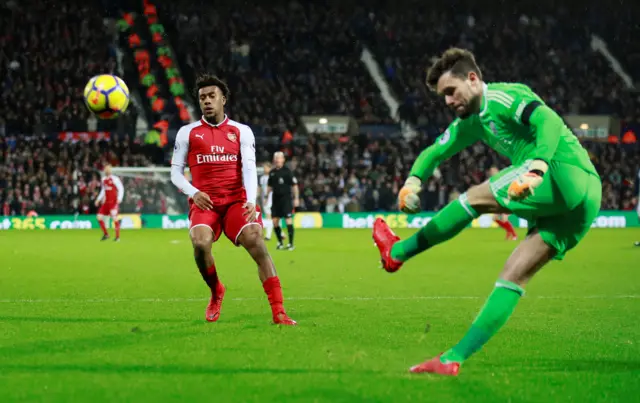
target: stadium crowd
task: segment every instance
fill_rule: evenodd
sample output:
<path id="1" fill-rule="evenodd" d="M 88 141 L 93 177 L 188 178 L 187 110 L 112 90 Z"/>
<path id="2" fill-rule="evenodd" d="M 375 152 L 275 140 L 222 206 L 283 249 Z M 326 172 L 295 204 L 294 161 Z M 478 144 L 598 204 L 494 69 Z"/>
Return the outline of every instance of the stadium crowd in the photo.
<path id="1" fill-rule="evenodd" d="M 396 93 L 401 96 L 406 116 L 420 125 L 441 126 L 448 124 L 449 116 L 442 110 L 442 100 L 424 87 L 424 70 L 431 62 L 431 56 L 450 46 L 461 46 L 475 51 L 486 81 L 523 82 L 529 85 L 553 108 L 561 114 L 600 114 L 613 115 L 638 125 L 640 117 L 640 96 L 625 90 L 624 81 L 616 74 L 602 55 L 591 48 L 591 33 L 587 26 L 576 22 L 582 19 L 583 8 L 569 9 L 565 5 L 555 8 L 552 14 L 524 14 L 510 9 L 494 10 L 487 7 L 461 14 L 450 8 L 439 12 L 417 13 L 409 8 L 379 9 L 370 16 L 373 29 L 366 38 L 366 45 L 371 46 L 384 67 L 386 77 L 392 84 Z M 436 35 L 424 35 L 424 27 L 428 27 Z"/>
<path id="2" fill-rule="evenodd" d="M 428 57 L 453 44 L 467 47 L 490 58 L 478 58 L 487 80 L 520 81 L 530 84 L 548 103 L 562 113 L 616 114 L 626 126 L 640 125 L 640 100 L 622 87 L 623 83 L 602 58 L 590 49 L 588 25 L 565 21 L 580 18 L 571 10 L 557 9 L 552 16 L 477 10 L 455 15 L 450 7 L 433 7 L 427 12 L 410 7 L 387 9 L 382 5 L 371 3 L 375 13 L 363 8 L 345 10 L 327 4 L 284 2 L 239 9 L 233 4 L 210 6 L 183 1 L 156 1 L 157 6 L 187 79 L 202 70 L 214 71 L 228 81 L 232 92 L 228 106 L 232 118 L 262 128 L 262 133 L 280 136 L 285 129 L 295 132 L 299 115 L 352 115 L 361 123 L 386 124 L 394 121 L 382 96 L 360 59 L 363 44 L 372 50 L 401 105 L 400 116 L 418 126 L 421 134 L 410 142 L 361 134 L 348 139 L 327 141 L 311 135 L 305 143 L 292 142 L 290 164 L 301 182 L 303 211 L 370 211 L 395 209 L 396 194 L 416 156 L 452 119 L 441 101 L 429 93 L 424 86 L 424 67 L 430 63 Z M 82 89 L 89 76 L 115 70 L 117 59 L 96 4 L 74 0 L 58 5 L 28 0 L 0 3 L 0 201 L 4 215 L 63 213 L 93 213 L 99 171 L 106 162 L 124 166 L 145 166 L 157 161 L 157 153 L 131 140 L 69 144 L 50 136 L 60 131 L 88 131 L 113 128 L 113 122 L 93 120 L 82 104 Z M 479 143 L 442 165 L 438 175 L 427 181 L 422 199 L 424 209 L 437 210 L 470 185 L 483 181 L 490 166 L 503 167 L 507 162 Z M 640 163 L 640 153 L 636 147 L 595 142 L 586 144 L 604 181 L 603 209 L 633 209 L 637 201 L 634 188 Z M 164 212 L 167 208 L 164 190 L 148 181 L 126 177 L 123 212 Z"/>
<path id="3" fill-rule="evenodd" d="M 128 139 L 96 142 L 81 142 L 69 143 L 41 136 L 0 137 L 0 152 L 2 164 L 0 164 L 0 202 L 3 216 L 26 215 L 34 212 L 38 214 L 92 214 L 96 212 L 94 202 L 100 190 L 100 172 L 106 164 L 128 167 L 149 166 L 151 162 L 148 146 L 143 146 Z M 125 196 L 121 210 L 127 212 L 161 212 L 164 207 L 164 196 L 159 189 L 133 178 L 124 178 Z"/>
<path id="4" fill-rule="evenodd" d="M 360 58 L 363 46 L 371 50 L 379 63 L 384 77 L 392 85 L 393 93 L 401 106 L 399 112 L 402 118 L 434 132 L 449 124 L 450 116 L 439 99 L 427 90 L 424 84 L 424 71 L 431 61 L 431 57 L 449 46 L 463 46 L 488 57 L 480 57 L 479 62 L 487 81 L 516 81 L 528 84 L 561 114 L 612 114 L 639 125 L 640 109 L 638 96 L 625 90 L 623 81 L 610 67 L 607 60 L 591 48 L 591 39 L 584 8 L 554 7 L 553 13 L 518 12 L 517 6 L 505 6 L 498 10 L 488 7 L 454 7 L 450 4 L 432 5 L 424 12 L 415 1 L 405 1 L 403 7 L 373 2 L 365 7 L 342 9 L 340 5 L 294 2 L 281 2 L 268 6 L 244 7 L 241 12 L 234 5 L 207 7 L 188 2 L 158 0 L 159 8 L 171 25 L 177 49 L 181 51 L 185 66 L 193 72 L 214 71 L 228 79 L 234 95 L 230 107 L 234 117 L 252 124 L 276 128 L 295 127 L 295 116 L 313 114 L 350 114 L 363 123 L 385 123 L 393 121 L 388 107 Z"/>
<path id="5" fill-rule="evenodd" d="M 355 44 L 347 12 L 340 14 L 326 8 L 324 4 L 288 2 L 277 2 L 239 9 L 232 3 L 213 5 L 180 1 L 158 1 L 160 11 L 171 23 L 168 32 L 173 33 L 175 48 L 182 52 L 184 63 L 192 72 L 213 71 L 226 79 L 232 91 L 229 111 L 236 119 L 266 128 L 268 132 L 282 132 L 297 126 L 297 116 L 319 114 L 347 114 L 365 122 L 388 123 L 393 122 L 376 86 L 360 60 L 360 50 Z"/>
<path id="6" fill-rule="evenodd" d="M 84 106 L 83 89 L 89 78 L 98 74 L 115 72 L 116 66 L 115 50 L 110 42 L 100 9 L 94 3 L 77 0 L 71 0 L 59 3 L 31 0 L 0 2 L 0 136 L 25 134 L 36 135 L 67 131 L 100 131 L 116 129 L 126 121 L 135 121 L 135 108 L 130 108 L 127 117 L 112 121 L 95 119 Z"/>

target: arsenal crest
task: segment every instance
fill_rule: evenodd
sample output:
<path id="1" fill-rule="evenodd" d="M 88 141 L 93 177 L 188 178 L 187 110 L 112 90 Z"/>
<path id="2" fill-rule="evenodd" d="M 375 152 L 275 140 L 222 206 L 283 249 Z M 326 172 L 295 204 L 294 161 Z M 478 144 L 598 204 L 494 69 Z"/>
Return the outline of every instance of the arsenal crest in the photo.
<path id="1" fill-rule="evenodd" d="M 229 132 L 227 135 L 228 139 L 232 142 L 235 142 L 237 139 L 237 135 L 234 133 L 233 132 Z"/>

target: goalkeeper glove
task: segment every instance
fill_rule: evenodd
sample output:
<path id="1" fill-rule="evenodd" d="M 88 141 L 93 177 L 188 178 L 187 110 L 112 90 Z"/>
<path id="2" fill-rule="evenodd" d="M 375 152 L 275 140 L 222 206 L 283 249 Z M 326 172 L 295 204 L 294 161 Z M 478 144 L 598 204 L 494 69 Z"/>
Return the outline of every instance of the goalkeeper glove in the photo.
<path id="1" fill-rule="evenodd" d="M 420 204 L 419 194 L 422 184 L 420 179 L 414 176 L 410 176 L 405 182 L 399 193 L 398 200 L 399 207 L 402 212 L 409 214 L 414 214 L 420 212 L 421 209 Z"/>
<path id="2" fill-rule="evenodd" d="M 542 184 L 544 174 L 548 171 L 548 164 L 541 160 L 533 160 L 530 165 L 527 173 L 523 174 L 510 184 L 508 191 L 508 195 L 511 200 L 521 200 L 529 196 L 534 194 L 534 190 Z"/>

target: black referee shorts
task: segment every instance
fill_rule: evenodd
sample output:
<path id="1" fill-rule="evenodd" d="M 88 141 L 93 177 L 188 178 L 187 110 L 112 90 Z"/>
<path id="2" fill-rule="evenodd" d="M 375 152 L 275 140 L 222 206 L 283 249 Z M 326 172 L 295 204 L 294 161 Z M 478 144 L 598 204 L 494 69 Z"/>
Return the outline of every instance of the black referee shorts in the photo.
<path id="1" fill-rule="evenodd" d="M 274 199 L 272 206 L 272 218 L 290 218 L 293 214 L 293 210 L 292 201 L 288 199 L 278 200 Z"/>

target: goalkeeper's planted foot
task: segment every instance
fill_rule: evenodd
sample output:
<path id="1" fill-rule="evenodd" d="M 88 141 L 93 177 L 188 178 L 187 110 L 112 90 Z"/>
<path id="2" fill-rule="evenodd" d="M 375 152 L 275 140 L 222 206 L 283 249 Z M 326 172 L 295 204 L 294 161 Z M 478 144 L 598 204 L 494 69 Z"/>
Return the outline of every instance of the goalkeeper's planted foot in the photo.
<path id="1" fill-rule="evenodd" d="M 110 239 L 110 236 L 108 235 L 103 235 L 103 238 L 102 236 L 101 241 L 105 241 Z"/>
<path id="2" fill-rule="evenodd" d="M 440 354 L 432 359 L 420 364 L 414 366 L 410 368 L 410 373 L 430 373 L 449 376 L 457 376 L 459 372 L 460 367 L 460 363 L 456 362 L 442 362 Z"/>
<path id="3" fill-rule="evenodd" d="M 373 238 L 376 246 L 380 251 L 382 266 L 388 272 L 394 272 L 400 269 L 403 263 L 402 261 L 396 260 L 391 257 L 391 250 L 394 244 L 401 239 L 393 232 L 382 218 L 378 218 L 374 223 L 373 230 Z"/>

